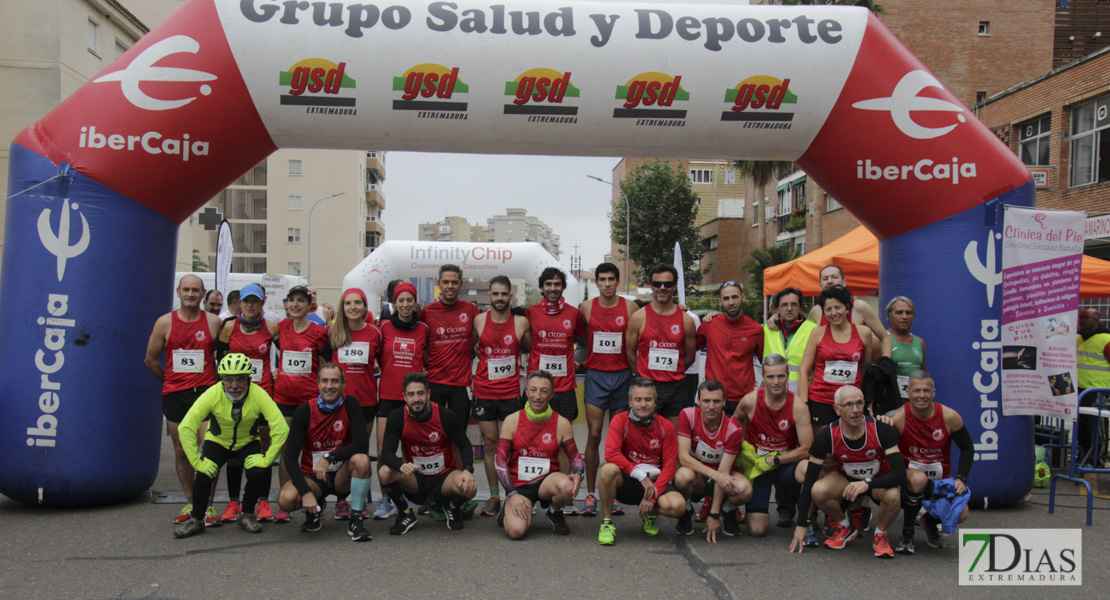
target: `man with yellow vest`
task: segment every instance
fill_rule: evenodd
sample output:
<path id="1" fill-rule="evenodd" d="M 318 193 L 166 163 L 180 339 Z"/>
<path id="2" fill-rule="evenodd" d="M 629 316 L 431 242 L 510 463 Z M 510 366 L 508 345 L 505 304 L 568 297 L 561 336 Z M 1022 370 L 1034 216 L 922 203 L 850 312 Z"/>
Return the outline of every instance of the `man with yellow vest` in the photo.
<path id="1" fill-rule="evenodd" d="M 1084 309 L 1079 312 L 1079 327 L 1077 337 L 1078 386 L 1080 395 L 1086 388 L 1110 388 L 1110 331 L 1101 325 L 1100 315 L 1097 309 Z M 1095 416 L 1080 416 L 1079 445 L 1090 453 L 1096 427 Z M 1095 406 L 1097 399 L 1095 395 L 1090 394 L 1082 403 L 1087 406 Z"/>
<path id="2" fill-rule="evenodd" d="M 768 325 L 764 325 L 763 359 L 772 354 L 778 354 L 787 358 L 789 369 L 789 388 L 791 392 L 797 393 L 799 368 L 810 334 L 817 326 L 814 322 L 806 320 L 801 313 L 801 303 L 802 293 L 794 287 L 788 287 L 771 296 L 771 306 L 778 318 L 777 327 L 773 329 Z"/>

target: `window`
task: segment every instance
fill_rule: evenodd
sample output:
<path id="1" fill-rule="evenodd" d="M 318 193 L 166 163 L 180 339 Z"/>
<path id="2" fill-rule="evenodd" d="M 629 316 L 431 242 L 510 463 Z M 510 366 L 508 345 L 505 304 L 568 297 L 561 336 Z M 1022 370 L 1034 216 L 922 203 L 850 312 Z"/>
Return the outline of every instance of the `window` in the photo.
<path id="1" fill-rule="evenodd" d="M 291 261 L 287 263 L 287 274 L 291 275 L 300 276 L 301 274 L 301 263 L 298 261 Z"/>
<path id="2" fill-rule="evenodd" d="M 832 196 L 827 193 L 825 195 L 826 208 L 826 212 L 829 212 L 843 208 Z"/>
<path id="3" fill-rule="evenodd" d="M 978 35 L 983 36 L 990 36 L 990 21 L 979 21 L 978 28 Z"/>
<path id="4" fill-rule="evenodd" d="M 232 222 L 231 229 L 233 242 L 236 253 L 242 253 L 263 254 L 267 252 L 267 228 L 265 224 L 243 223 Z"/>
<path id="5" fill-rule="evenodd" d="M 1051 133 L 1051 114 L 1038 118 L 1018 125 L 1019 141 L 1019 156 L 1024 164 L 1032 166 L 1049 166 L 1049 145 Z"/>
<path id="6" fill-rule="evenodd" d="M 986 100 L 988 96 L 986 91 L 976 91 L 976 99 L 975 104 L 982 104 Z"/>
<path id="7" fill-rule="evenodd" d="M 267 163 L 265 160 L 256 165 L 236 180 L 232 185 L 255 186 L 263 186 L 267 185 Z"/>
<path id="8" fill-rule="evenodd" d="M 122 41 L 117 38 L 115 41 L 115 59 L 120 57 L 128 50 L 128 46 Z"/>
<path id="9" fill-rule="evenodd" d="M 382 242 L 382 236 L 380 232 L 365 232 L 365 247 L 371 249 L 377 248 Z"/>
<path id="10" fill-rule="evenodd" d="M 724 183 L 727 185 L 734 185 L 736 182 L 736 173 L 735 169 L 724 169 Z"/>
<path id="11" fill-rule="evenodd" d="M 691 183 L 700 184 L 710 184 L 714 181 L 712 177 L 713 173 L 711 169 L 690 169 L 690 177 Z"/>
<path id="12" fill-rule="evenodd" d="M 288 228 L 288 243 L 301 243 L 301 228 L 294 228 L 290 227 L 292 228 Z"/>
<path id="13" fill-rule="evenodd" d="M 288 196 L 288 210 L 302 210 L 302 197 L 299 195 L 292 195 L 292 194 Z"/>
<path id="14" fill-rule="evenodd" d="M 1069 179 L 1071 187 L 1098 182 L 1110 181 L 1110 96 L 1104 96 L 1072 109 L 1071 116 L 1071 161 Z"/>
<path id="15" fill-rule="evenodd" d="M 265 220 L 267 216 L 267 198 L 265 190 L 255 190 L 225 189 L 218 194 L 216 198 L 228 219 L 255 220 Z"/>
<path id="16" fill-rule="evenodd" d="M 232 272 L 241 273 L 256 273 L 261 274 L 267 271 L 265 257 L 233 257 L 232 262 Z"/>
<path id="17" fill-rule="evenodd" d="M 289 160 L 289 169 L 288 174 L 294 176 L 298 176 L 302 175 L 302 160 Z"/>
<path id="18" fill-rule="evenodd" d="M 95 55 L 99 56 L 99 24 L 90 17 L 87 22 L 87 49 Z"/>
<path id="19" fill-rule="evenodd" d="M 719 236 L 713 236 L 702 241 L 706 250 L 714 250 L 718 248 L 719 240 Z"/>

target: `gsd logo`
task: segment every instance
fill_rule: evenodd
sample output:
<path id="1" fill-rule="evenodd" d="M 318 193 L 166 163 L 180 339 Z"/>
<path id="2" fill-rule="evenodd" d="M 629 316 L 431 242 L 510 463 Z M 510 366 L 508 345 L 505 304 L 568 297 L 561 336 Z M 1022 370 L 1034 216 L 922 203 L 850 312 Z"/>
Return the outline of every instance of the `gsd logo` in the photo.
<path id="1" fill-rule="evenodd" d="M 418 118 L 433 118 L 466 120 L 468 103 L 455 100 L 455 94 L 465 94 L 469 92 L 469 86 L 459 79 L 459 67 L 449 68 L 433 63 L 426 63 L 412 66 L 401 76 L 393 78 L 393 90 L 401 93 L 401 98 L 393 101 L 393 110 L 411 110 L 418 111 Z"/>
<path id="2" fill-rule="evenodd" d="M 748 77 L 733 88 L 726 90 L 724 100 L 731 105 L 721 116 L 721 121 L 740 121 L 745 123 L 743 128 L 776 129 L 789 129 L 795 112 L 781 110 L 783 104 L 792 105 L 797 104 L 797 96 L 789 89 L 790 79 L 779 79 L 766 75 Z"/>
<path id="3" fill-rule="evenodd" d="M 689 101 L 689 93 L 681 87 L 681 76 L 672 76 L 657 72 L 645 72 L 634 77 L 625 84 L 616 87 L 616 99 L 623 101 L 622 106 L 614 109 L 613 118 L 638 118 L 637 125 L 658 126 L 684 126 L 687 110 L 670 108 L 675 101 Z"/>
<path id="4" fill-rule="evenodd" d="M 340 94 L 345 90 L 354 90 L 357 82 L 346 73 L 347 62 L 336 63 L 320 58 L 303 59 L 285 71 L 279 73 L 279 84 L 289 89 L 280 97 L 281 105 L 306 106 L 307 113 L 355 115 L 355 97 L 345 97 Z M 344 107 L 341 109 L 333 109 L 329 107 Z"/>
<path id="5" fill-rule="evenodd" d="M 573 116 L 578 114 L 578 106 L 562 105 L 565 98 L 579 98 L 580 90 L 571 84 L 571 72 L 560 72 L 546 68 L 536 68 L 524 72 L 513 81 L 505 82 L 505 96 L 513 96 L 512 103 L 504 105 L 503 114 L 524 115 L 545 115 L 553 117 L 560 116 L 564 118 L 529 118 L 528 122 L 550 122 L 573 123 L 578 121 Z"/>

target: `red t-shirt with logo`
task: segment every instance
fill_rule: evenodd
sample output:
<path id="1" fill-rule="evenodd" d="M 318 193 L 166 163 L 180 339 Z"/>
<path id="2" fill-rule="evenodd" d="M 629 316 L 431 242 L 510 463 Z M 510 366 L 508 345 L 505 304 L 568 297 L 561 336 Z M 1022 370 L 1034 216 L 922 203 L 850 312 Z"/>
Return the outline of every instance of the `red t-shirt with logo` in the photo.
<path id="1" fill-rule="evenodd" d="M 519 420 L 512 439 L 512 451 L 508 459 L 508 466 L 512 483 L 515 488 L 531 482 L 559 469 L 557 429 L 559 416 L 553 412 L 544 422 L 534 422 L 521 411 L 518 415 Z"/>
<path id="2" fill-rule="evenodd" d="M 793 412 L 794 396 L 793 392 L 787 391 L 787 399 L 778 410 L 771 410 L 767 405 L 765 395 L 766 388 L 757 389 L 755 407 L 745 432 L 745 440 L 761 451 L 772 452 L 786 452 L 799 446 Z"/>
<path id="3" fill-rule="evenodd" d="M 301 453 L 301 471 L 305 476 L 315 477 L 314 468 L 315 463 L 324 452 L 333 452 L 351 443 L 351 430 L 347 410 L 341 407 L 329 414 L 321 412 L 316 401 L 312 401 L 310 405 L 310 421 L 303 441 Z"/>
<path id="4" fill-rule="evenodd" d="M 383 338 L 380 330 L 368 322 L 363 329 L 351 332 L 351 340 L 346 346 L 334 350 L 333 359 L 339 364 L 347 379 L 344 393 L 358 399 L 360 405 L 368 407 L 376 406 L 378 402 L 378 388 L 374 372 L 374 363 L 382 344 Z"/>
<path id="5" fill-rule="evenodd" d="M 684 350 L 685 346 L 684 312 L 676 307 L 671 315 L 659 315 L 650 304 L 641 309 L 645 311 L 645 326 L 638 340 L 637 357 L 637 371 L 639 375 L 660 382 L 673 382 L 682 380 L 685 376 Z"/>
<path id="6" fill-rule="evenodd" d="M 472 378 L 471 365 L 472 334 L 474 318 L 480 313 L 474 304 L 464 300 L 458 300 L 453 304 L 447 305 L 439 301 L 432 302 L 421 312 L 420 319 L 429 326 L 428 356 L 426 362 L 426 370 L 431 383 L 460 387 L 469 386 Z"/>
<path id="7" fill-rule="evenodd" d="M 499 324 L 493 320 L 492 313 L 488 313 L 479 341 L 478 350 L 479 360 L 474 379 L 474 397 L 486 400 L 496 400 L 515 399 L 520 397 L 519 359 L 520 355 L 520 342 L 516 334 L 515 317 L 510 313 L 508 321 Z"/>
<path id="8" fill-rule="evenodd" d="M 631 476 L 632 471 L 639 466 L 653 467 L 660 471 L 655 481 L 655 487 L 661 496 L 674 476 L 677 459 L 677 439 L 674 427 L 666 418 L 656 417 L 650 426 L 642 426 L 630 422 L 627 411 L 615 416 L 610 423 L 605 444 L 605 460 L 618 466 L 625 476 Z"/>
<path id="9" fill-rule="evenodd" d="M 630 369 L 624 354 L 624 337 L 628 324 L 627 299 L 618 296 L 616 306 L 607 308 L 602 306 L 598 297 L 591 301 L 590 315 L 587 325 L 588 347 L 589 353 L 584 365 L 590 369 L 609 372 Z"/>
<path id="10" fill-rule="evenodd" d="M 278 370 L 275 380 L 275 388 L 274 401 L 280 404 L 296 406 L 319 395 L 319 390 L 317 373 L 319 368 L 319 352 L 328 347 L 327 329 L 310 321 L 303 332 L 295 332 L 294 319 L 285 319 L 279 323 L 279 346 L 281 353 Z"/>
<path id="11" fill-rule="evenodd" d="M 416 421 L 409 416 L 408 411 L 404 410 L 404 424 L 401 439 L 402 452 L 406 463 L 415 463 L 423 475 L 434 476 L 457 468 L 451 439 L 442 427 L 439 404 L 431 403 L 432 413 L 430 419 L 425 422 Z"/>
<path id="12" fill-rule="evenodd" d="M 833 338 L 831 326 L 826 328 L 824 335 L 817 345 L 814 373 L 807 400 L 833 405 L 835 391 L 842 386 L 850 384 L 860 388 L 866 366 L 864 362 L 864 345 L 855 324 L 850 324 L 850 339 L 845 343 L 839 343 Z"/>
<path id="13" fill-rule="evenodd" d="M 164 372 L 163 395 L 195 387 L 208 387 L 216 382 L 216 375 L 214 354 L 215 342 L 210 329 L 206 313 L 201 313 L 199 318 L 193 322 L 187 322 L 181 319 L 176 310 L 171 313 L 171 325 L 169 335 L 165 345 L 166 363 Z"/>
<path id="14" fill-rule="evenodd" d="M 932 479 L 941 479 L 949 477 L 951 460 L 951 435 L 944 420 L 944 407 L 939 403 L 934 403 L 935 409 L 933 416 L 927 420 L 920 420 L 913 413 L 909 403 L 903 406 L 905 423 L 898 445 L 907 462 L 907 467 L 925 472 Z"/>
<path id="15" fill-rule="evenodd" d="M 574 350 L 574 338 L 586 332 L 586 324 L 577 308 L 565 304 L 558 315 L 547 315 L 539 303 L 528 308 L 526 315 L 530 323 L 531 333 L 531 351 L 529 357 L 529 372 L 539 369 L 550 372 L 555 380 L 555 392 L 561 392 L 576 389 Z"/>
<path id="16" fill-rule="evenodd" d="M 251 360 L 254 368 L 251 381 L 259 385 L 269 394 L 273 395 L 273 375 L 270 363 L 273 340 L 268 326 L 264 323 L 262 327 L 249 334 L 242 332 L 239 322 L 233 322 L 232 328 L 229 335 L 229 349 L 231 353 L 241 353 Z"/>
<path id="17" fill-rule="evenodd" d="M 703 464 L 714 469 L 718 468 L 724 454 L 738 455 L 744 438 L 743 428 L 732 418 L 722 415 L 722 420 L 715 430 L 711 431 L 706 428 L 700 406 L 684 408 L 678 418 L 677 436 L 689 438 L 691 443 L 690 454 Z"/>
<path id="18" fill-rule="evenodd" d="M 763 354 L 764 331 L 760 325 L 742 313 L 734 322 L 724 315 L 719 315 L 707 322 L 703 322 L 697 331 L 697 349 L 707 349 L 705 370 L 706 378 L 723 382 L 726 394 L 726 401 L 737 402 L 755 388 L 753 358 L 761 358 Z"/>
<path id="19" fill-rule="evenodd" d="M 411 372 L 424 372 L 424 353 L 429 334 L 428 325 L 420 321 L 412 331 L 398 328 L 390 321 L 384 321 L 381 325 L 383 340 L 378 350 L 377 358 L 381 371 L 381 375 L 378 385 L 378 396 L 381 400 L 404 401 L 402 383 L 404 376 Z"/>

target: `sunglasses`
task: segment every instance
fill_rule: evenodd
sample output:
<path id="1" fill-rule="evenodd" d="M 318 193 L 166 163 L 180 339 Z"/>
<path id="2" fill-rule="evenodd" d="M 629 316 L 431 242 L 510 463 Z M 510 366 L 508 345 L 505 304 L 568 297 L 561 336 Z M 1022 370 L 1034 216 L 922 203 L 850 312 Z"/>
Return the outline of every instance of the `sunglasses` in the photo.
<path id="1" fill-rule="evenodd" d="M 674 288 L 677 282 L 671 281 L 660 281 L 652 280 L 651 283 L 652 287 L 657 288 L 663 288 L 667 289 Z"/>

